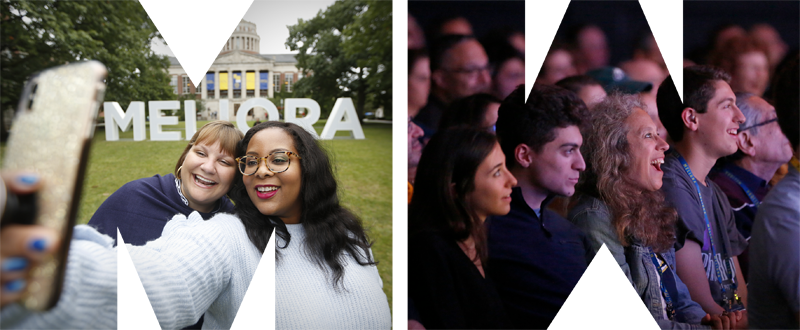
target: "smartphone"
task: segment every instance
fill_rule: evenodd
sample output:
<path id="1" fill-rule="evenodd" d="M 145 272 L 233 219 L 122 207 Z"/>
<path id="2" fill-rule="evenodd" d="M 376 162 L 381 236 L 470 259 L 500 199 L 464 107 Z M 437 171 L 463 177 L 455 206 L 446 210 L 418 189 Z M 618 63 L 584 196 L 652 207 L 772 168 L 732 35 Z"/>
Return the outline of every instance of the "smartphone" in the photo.
<path id="1" fill-rule="evenodd" d="M 107 71 L 104 65 L 96 61 L 85 61 L 47 69 L 31 76 L 25 85 L 11 129 L 3 162 L 3 169 L 32 171 L 38 173 L 43 183 L 43 188 L 34 195 L 25 197 L 31 200 L 27 202 L 20 197 L 21 204 L 35 203 L 35 211 L 28 220 L 25 216 L 3 217 L 2 226 L 12 223 L 33 224 L 47 226 L 61 233 L 61 245 L 58 253 L 30 271 L 27 288 L 21 301 L 26 308 L 36 311 L 44 311 L 50 309 L 58 302 L 62 289 L 68 250 L 78 210 L 85 170 L 99 106 L 103 100 Z M 17 207 L 32 209 L 29 205 Z"/>

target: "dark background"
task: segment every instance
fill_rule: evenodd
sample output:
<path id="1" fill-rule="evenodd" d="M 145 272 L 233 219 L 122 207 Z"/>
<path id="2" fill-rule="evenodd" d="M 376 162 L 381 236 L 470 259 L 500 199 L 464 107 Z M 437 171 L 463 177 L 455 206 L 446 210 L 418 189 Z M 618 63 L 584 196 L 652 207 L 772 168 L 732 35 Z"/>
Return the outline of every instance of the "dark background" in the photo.
<path id="1" fill-rule="evenodd" d="M 436 1 L 414 0 L 401 0 L 401 9 L 410 11 L 424 30 L 429 20 L 444 13 L 459 13 L 471 21 L 475 35 L 480 37 L 490 29 L 509 25 L 526 32 L 557 35 L 563 38 L 564 33 L 570 25 L 581 23 L 594 23 L 605 31 L 611 53 L 611 64 L 614 65 L 631 57 L 635 41 L 641 32 L 647 30 L 666 30 L 669 34 L 673 57 L 685 58 L 687 53 L 693 49 L 705 45 L 710 32 L 721 23 L 736 23 L 746 30 L 756 23 L 768 23 L 775 27 L 791 50 L 800 46 L 800 1 L 791 0 L 787 1 L 766 0 L 762 1 L 733 1 L 680 0 L 661 3 L 652 3 L 648 1 L 619 0 L 611 1 L 578 1 L 574 0 L 552 1 L 531 0 L 527 1 L 499 0 L 494 1 L 478 0 L 440 0 Z"/>

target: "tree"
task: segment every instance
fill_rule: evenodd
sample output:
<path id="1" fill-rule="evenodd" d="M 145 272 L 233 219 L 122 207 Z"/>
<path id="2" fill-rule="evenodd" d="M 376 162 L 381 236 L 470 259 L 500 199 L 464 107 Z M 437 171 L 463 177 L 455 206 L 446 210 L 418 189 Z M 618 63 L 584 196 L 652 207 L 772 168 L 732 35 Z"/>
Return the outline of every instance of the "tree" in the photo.
<path id="1" fill-rule="evenodd" d="M 167 71 L 169 64 L 167 57 L 154 54 L 150 49 L 151 40 L 160 36 L 155 26 L 137 1 L 72 1 L 50 0 L 42 1 L 20 0 L 2 0 L 0 11 L 2 26 L 0 36 L 0 86 L 3 92 L 0 98 L 0 110 L 15 108 L 26 78 L 33 73 L 51 67 L 67 63 L 86 60 L 98 60 L 108 68 L 105 100 L 116 101 L 125 109 L 131 101 L 162 100 L 173 98 Z"/>
<path id="2" fill-rule="evenodd" d="M 297 51 L 298 68 L 310 75 L 298 81 L 294 87 L 296 96 L 311 98 L 319 102 L 324 115 L 331 110 L 336 99 L 340 97 L 354 97 L 359 120 L 363 119 L 367 101 L 372 108 L 382 107 L 391 113 L 391 6 L 391 2 L 371 0 L 338 1 L 308 21 L 299 19 L 298 24 L 288 27 L 290 36 L 285 44 L 293 51 Z"/>
<path id="3" fill-rule="evenodd" d="M 365 83 L 358 87 L 364 88 L 365 96 L 364 101 L 372 104 L 373 108 L 383 107 L 385 115 L 391 119 L 392 98 L 392 2 L 376 0 L 366 0 L 368 9 L 361 15 L 357 16 L 354 23 L 345 28 L 344 35 L 349 38 L 342 44 L 346 56 L 357 58 L 357 65 L 367 70 L 370 74 L 366 76 Z"/>

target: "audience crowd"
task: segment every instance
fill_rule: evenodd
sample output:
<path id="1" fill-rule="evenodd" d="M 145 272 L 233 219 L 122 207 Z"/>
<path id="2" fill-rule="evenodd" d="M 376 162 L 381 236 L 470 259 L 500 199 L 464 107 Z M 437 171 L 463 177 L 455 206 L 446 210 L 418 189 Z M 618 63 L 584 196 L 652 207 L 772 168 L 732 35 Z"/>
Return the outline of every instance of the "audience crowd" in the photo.
<path id="1" fill-rule="evenodd" d="M 409 16 L 409 122 L 408 126 L 409 246 L 409 328 L 547 328 L 601 247 L 605 244 L 652 316 L 663 329 L 800 329 L 800 123 L 798 51 L 789 52 L 779 33 L 767 23 L 753 25 L 749 31 L 738 25 L 723 26 L 714 33 L 703 62 L 685 60 L 682 99 L 651 33 L 641 36 L 627 60 L 609 64 L 609 48 L 604 29 L 590 24 L 574 27 L 551 46 L 532 90 L 524 90 L 524 37 L 520 31 L 496 30 L 480 39 L 473 35 L 469 20 L 459 16 L 435 22 L 425 31 Z"/>

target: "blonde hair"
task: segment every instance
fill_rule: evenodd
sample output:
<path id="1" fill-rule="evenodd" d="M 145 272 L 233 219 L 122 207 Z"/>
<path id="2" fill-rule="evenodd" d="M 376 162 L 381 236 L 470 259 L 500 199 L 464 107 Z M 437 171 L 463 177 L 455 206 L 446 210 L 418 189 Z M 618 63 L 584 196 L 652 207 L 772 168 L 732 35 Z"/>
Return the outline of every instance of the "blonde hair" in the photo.
<path id="1" fill-rule="evenodd" d="M 175 166 L 174 175 L 179 178 L 179 171 L 188 153 L 194 145 L 199 143 L 212 144 L 219 142 L 221 150 L 226 154 L 235 158 L 237 145 L 244 137 L 243 133 L 230 122 L 221 120 L 217 120 L 208 123 L 201 127 L 193 136 L 191 140 L 184 150 Z"/>

